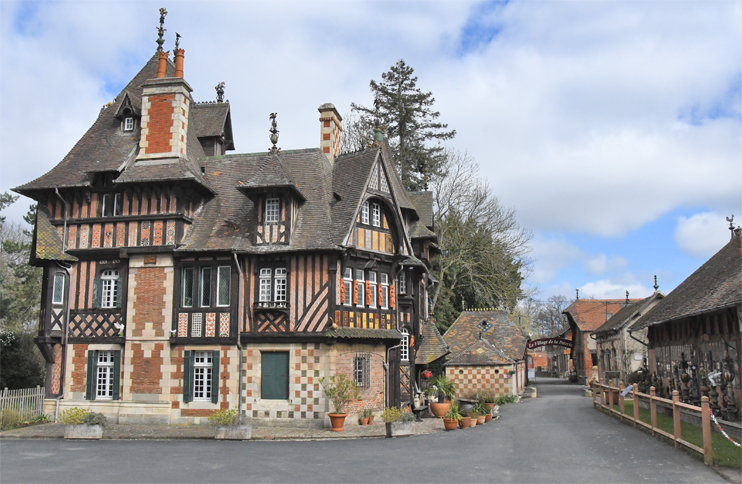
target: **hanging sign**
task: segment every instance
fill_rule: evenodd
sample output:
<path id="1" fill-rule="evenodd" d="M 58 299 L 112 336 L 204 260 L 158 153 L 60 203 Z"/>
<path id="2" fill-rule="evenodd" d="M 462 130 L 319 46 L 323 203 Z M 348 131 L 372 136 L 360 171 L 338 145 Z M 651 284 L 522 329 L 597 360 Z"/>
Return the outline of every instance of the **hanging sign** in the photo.
<path id="1" fill-rule="evenodd" d="M 566 347 L 571 349 L 575 346 L 573 341 L 561 338 L 543 338 L 527 342 L 527 349 L 531 350 L 538 347 L 547 346 L 559 346 Z"/>

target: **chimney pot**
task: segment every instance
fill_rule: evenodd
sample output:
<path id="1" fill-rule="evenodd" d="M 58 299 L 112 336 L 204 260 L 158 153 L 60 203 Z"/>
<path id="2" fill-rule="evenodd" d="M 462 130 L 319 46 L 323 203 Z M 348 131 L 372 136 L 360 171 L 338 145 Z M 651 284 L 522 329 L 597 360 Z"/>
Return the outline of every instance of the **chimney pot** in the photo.
<path id="1" fill-rule="evenodd" d="M 177 49 L 175 52 L 175 78 L 184 78 L 183 72 L 184 56 L 184 49 Z"/>
<path id="2" fill-rule="evenodd" d="M 168 52 L 164 51 L 159 51 L 159 60 L 157 78 L 166 78 L 167 76 L 166 70 L 167 68 Z"/>

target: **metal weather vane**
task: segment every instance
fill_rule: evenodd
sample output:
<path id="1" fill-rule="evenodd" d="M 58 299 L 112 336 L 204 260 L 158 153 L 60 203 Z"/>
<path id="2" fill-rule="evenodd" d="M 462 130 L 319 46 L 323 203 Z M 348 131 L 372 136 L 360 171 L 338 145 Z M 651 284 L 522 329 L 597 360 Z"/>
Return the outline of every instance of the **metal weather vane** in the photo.
<path id="1" fill-rule="evenodd" d="M 157 29 L 158 33 L 157 45 L 158 44 L 157 52 L 162 52 L 163 48 L 162 47 L 164 43 L 164 33 L 166 30 L 164 27 L 165 16 L 166 16 L 168 12 L 165 8 L 159 8 L 160 16 L 160 24 Z M 177 40 L 176 43 L 177 46 Z"/>

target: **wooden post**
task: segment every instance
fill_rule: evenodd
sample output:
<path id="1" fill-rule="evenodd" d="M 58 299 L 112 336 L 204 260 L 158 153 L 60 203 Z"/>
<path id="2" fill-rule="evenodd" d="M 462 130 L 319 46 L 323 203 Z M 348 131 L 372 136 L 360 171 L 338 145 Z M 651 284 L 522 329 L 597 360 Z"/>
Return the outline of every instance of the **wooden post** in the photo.
<path id="1" fill-rule="evenodd" d="M 634 427 L 638 427 L 639 415 L 639 409 L 638 388 L 638 384 L 634 384 L 632 394 L 633 392 L 633 403 L 634 423 Z"/>
<path id="2" fill-rule="evenodd" d="M 701 405 L 702 419 L 703 442 L 704 452 L 704 463 L 707 465 L 713 465 L 713 452 L 712 447 L 711 426 L 709 410 L 709 399 L 707 396 L 703 396 Z"/>
<path id="3" fill-rule="evenodd" d="M 673 408 L 674 432 L 675 444 L 674 444 L 676 448 L 680 448 L 680 444 L 677 440 L 681 438 L 681 415 L 680 408 L 677 404 L 679 401 L 679 393 L 677 390 L 673 390 L 672 394 Z"/>
<path id="4" fill-rule="evenodd" d="M 605 404 L 605 392 L 602 384 L 599 384 L 600 392 L 600 400 L 601 406 L 602 408 Z"/>
<path id="5" fill-rule="evenodd" d="M 622 381 L 619 381 L 619 401 L 620 419 L 622 422 L 625 411 L 625 403 L 624 401 L 625 397 L 623 396 L 624 386 Z"/>
<path id="6" fill-rule="evenodd" d="M 593 407 L 594 405 L 595 407 L 597 398 L 596 397 L 596 393 L 598 390 L 596 383 L 595 381 L 591 382 L 592 393 Z"/>
<path id="7" fill-rule="evenodd" d="M 614 393 L 612 388 L 609 382 L 608 391 L 609 411 L 609 415 L 613 415 L 614 399 L 613 395 Z"/>
<path id="8" fill-rule="evenodd" d="M 656 402 L 655 400 L 656 396 L 656 390 L 653 385 L 650 389 L 650 404 L 651 422 L 651 426 L 652 434 L 655 435 L 655 429 L 657 425 Z"/>

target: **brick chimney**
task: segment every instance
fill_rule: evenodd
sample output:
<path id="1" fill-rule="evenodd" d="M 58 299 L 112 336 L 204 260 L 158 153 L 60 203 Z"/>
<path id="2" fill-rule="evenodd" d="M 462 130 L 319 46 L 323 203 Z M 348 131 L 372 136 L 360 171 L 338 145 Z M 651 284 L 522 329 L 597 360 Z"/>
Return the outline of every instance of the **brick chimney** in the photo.
<path id="1" fill-rule="evenodd" d="M 342 118 L 333 104 L 329 103 L 325 103 L 318 108 L 320 115 L 321 129 L 320 146 L 322 151 L 331 163 L 334 163 L 334 159 L 340 154 L 342 125 L 341 124 Z"/>
<path id="2" fill-rule="evenodd" d="M 157 78 L 146 81 L 143 85 L 140 150 L 136 160 L 153 160 L 161 163 L 176 162 L 179 158 L 187 156 L 187 132 L 189 124 L 188 117 L 192 101 L 190 85 L 183 79 L 183 71 L 184 49 L 177 49 L 175 57 L 176 63 L 175 77 L 165 77 L 163 66 L 167 61 L 168 53 L 160 52 L 160 65 Z"/>

